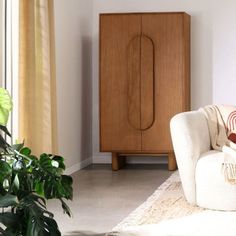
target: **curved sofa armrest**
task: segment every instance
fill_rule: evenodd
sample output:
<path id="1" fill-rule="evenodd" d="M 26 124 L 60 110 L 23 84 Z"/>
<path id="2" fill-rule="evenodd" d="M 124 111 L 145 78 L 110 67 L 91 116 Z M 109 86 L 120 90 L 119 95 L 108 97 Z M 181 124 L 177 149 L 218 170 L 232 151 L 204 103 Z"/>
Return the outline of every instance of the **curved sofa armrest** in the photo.
<path id="1" fill-rule="evenodd" d="M 174 116 L 171 120 L 170 125 L 172 141 L 176 157 L 176 159 L 183 188 L 187 201 L 193 204 L 197 203 L 196 202 L 195 181 L 195 170 L 196 164 L 200 154 L 210 150 L 210 139 L 208 126 L 207 121 L 203 113 L 199 111 L 193 111 L 180 113 Z"/>

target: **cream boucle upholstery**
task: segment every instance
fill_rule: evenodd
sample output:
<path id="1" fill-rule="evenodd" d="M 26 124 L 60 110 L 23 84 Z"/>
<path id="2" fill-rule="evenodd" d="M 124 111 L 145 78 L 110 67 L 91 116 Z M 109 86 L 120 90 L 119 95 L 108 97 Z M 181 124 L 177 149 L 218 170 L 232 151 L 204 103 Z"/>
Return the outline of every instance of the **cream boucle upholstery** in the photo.
<path id="1" fill-rule="evenodd" d="M 192 204 L 196 204 L 199 206 L 212 209 L 223 210 L 236 210 L 236 185 L 232 185 L 227 182 L 225 182 L 223 174 L 221 172 L 221 166 L 224 160 L 224 155 L 221 151 L 210 150 L 210 139 L 207 121 L 204 115 L 201 111 L 192 111 L 178 114 L 173 117 L 170 124 L 172 140 L 183 188 L 187 201 Z"/>

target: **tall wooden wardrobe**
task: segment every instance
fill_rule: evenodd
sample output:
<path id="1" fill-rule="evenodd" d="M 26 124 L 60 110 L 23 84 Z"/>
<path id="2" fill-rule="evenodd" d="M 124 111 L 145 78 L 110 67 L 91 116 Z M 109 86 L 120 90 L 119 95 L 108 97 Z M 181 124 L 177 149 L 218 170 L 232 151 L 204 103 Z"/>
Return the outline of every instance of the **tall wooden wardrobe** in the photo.
<path id="1" fill-rule="evenodd" d="M 113 170 L 118 170 L 124 161 L 125 156 L 133 154 L 138 155 L 151 155 L 156 156 L 164 154 L 168 156 L 168 166 L 170 171 L 176 169 L 176 164 L 171 141 L 169 125 L 171 117 L 177 113 L 189 110 L 190 102 L 190 17 L 187 13 L 179 12 L 171 13 L 142 13 L 108 14 L 100 14 L 100 151 L 105 152 L 112 152 L 112 166 Z"/>

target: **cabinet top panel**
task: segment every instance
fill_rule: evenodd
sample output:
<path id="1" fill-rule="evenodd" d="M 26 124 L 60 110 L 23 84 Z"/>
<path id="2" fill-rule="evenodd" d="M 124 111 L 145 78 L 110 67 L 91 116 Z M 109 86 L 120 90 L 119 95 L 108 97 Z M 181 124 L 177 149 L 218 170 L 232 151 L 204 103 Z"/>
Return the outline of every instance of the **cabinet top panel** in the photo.
<path id="1" fill-rule="evenodd" d="M 99 15 L 101 16 L 106 15 L 104 16 L 109 15 L 126 15 L 139 14 L 143 14 L 141 15 L 148 14 L 179 14 L 191 16 L 185 12 L 125 12 L 123 13 L 100 13 Z"/>

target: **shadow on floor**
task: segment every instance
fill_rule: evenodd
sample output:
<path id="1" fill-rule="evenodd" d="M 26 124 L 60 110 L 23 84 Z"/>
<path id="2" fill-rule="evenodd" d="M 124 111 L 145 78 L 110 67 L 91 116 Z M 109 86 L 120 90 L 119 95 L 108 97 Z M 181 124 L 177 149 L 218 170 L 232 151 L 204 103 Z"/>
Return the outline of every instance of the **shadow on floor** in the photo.
<path id="1" fill-rule="evenodd" d="M 167 162 L 166 164 L 159 163 L 161 164 L 127 164 L 120 170 L 151 170 L 155 169 L 162 170 L 168 170 L 168 166 Z M 109 164 L 92 164 L 82 169 L 83 170 L 89 171 L 96 170 L 111 170 L 111 165 Z M 114 172 L 112 173 L 116 173 L 118 172 Z"/>
<path id="2" fill-rule="evenodd" d="M 69 232 L 64 235 L 65 236 L 105 236 L 105 233 L 97 233 L 89 231 L 71 231 L 73 232 Z"/>

